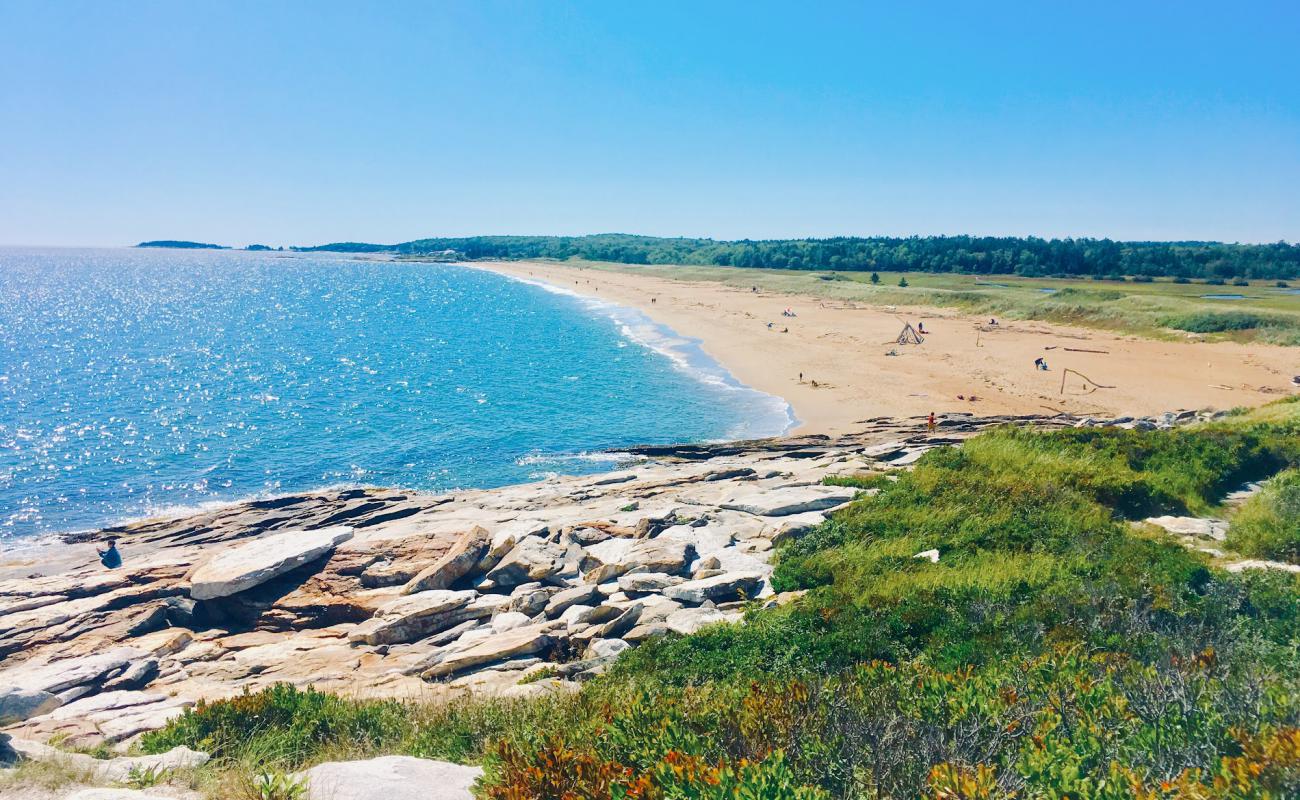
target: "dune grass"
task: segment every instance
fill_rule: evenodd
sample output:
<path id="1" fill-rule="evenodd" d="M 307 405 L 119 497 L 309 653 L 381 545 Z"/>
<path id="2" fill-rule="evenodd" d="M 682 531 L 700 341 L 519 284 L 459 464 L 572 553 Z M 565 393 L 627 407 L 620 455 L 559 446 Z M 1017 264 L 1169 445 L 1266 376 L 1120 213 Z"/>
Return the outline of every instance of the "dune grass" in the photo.
<path id="1" fill-rule="evenodd" d="M 654 276 L 685 281 L 710 281 L 741 288 L 756 286 L 763 290 L 875 305 L 948 307 L 975 314 L 1024 320 L 1039 320 L 1162 338 L 1180 338 L 1191 334 L 1214 340 L 1254 341 L 1284 345 L 1300 345 L 1300 296 L 1275 287 L 1272 282 L 1258 281 L 1246 287 L 1224 288 L 1202 282 L 1178 283 L 1165 279 L 1146 282 L 988 276 L 942 273 L 879 273 L 880 282 L 872 285 L 869 272 L 823 272 L 691 266 L 647 266 L 593 262 L 569 262 L 589 268 Z M 1214 294 L 1243 294 L 1242 300 L 1216 300 L 1203 297 Z M 897 285 L 905 276 L 907 287 Z"/>
<path id="2" fill-rule="evenodd" d="M 688 637 L 663 637 L 630 651 L 577 695 L 509 703 L 486 701 L 431 707 L 390 701 L 352 701 L 286 688 L 200 707 L 145 740 L 146 750 L 181 744 L 208 748 L 237 769 L 292 768 L 339 753 L 398 752 L 484 764 L 483 798 L 749 798 L 771 800 L 826 798 L 1275 798 L 1300 796 L 1300 580 L 1283 572 L 1222 573 L 1203 556 L 1128 523 L 1154 512 L 1210 509 L 1239 484 L 1282 472 L 1281 487 L 1300 464 L 1300 402 L 1286 402 L 1193 428 L 1170 431 L 1077 430 L 1043 433 L 1004 428 L 928 454 L 895 481 L 870 480 L 876 490 L 779 553 L 777 588 L 808 590 L 797 603 L 748 613 L 745 625 L 717 625 Z M 931 547 L 940 551 L 938 564 L 912 556 Z"/>
<path id="3" fill-rule="evenodd" d="M 1300 565 L 1300 470 L 1289 469 L 1269 480 L 1258 494 L 1251 498 L 1232 516 L 1226 544 L 1239 553 L 1260 558 L 1280 560 Z"/>

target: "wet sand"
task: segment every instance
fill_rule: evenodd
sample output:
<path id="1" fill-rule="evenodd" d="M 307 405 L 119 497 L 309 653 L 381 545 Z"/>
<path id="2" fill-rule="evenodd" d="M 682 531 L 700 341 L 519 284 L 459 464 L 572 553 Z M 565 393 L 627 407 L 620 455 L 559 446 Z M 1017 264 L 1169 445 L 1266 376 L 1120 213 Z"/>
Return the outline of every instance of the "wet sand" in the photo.
<path id="1" fill-rule="evenodd" d="M 704 350 L 744 383 L 788 400 L 799 419 L 798 433 L 841 433 L 856 429 L 858 421 L 878 416 L 909 416 L 960 411 L 982 414 L 1064 412 L 1082 415 L 1149 415 L 1171 410 L 1255 406 L 1296 393 L 1290 378 L 1300 370 L 1300 354 L 1296 348 L 1251 344 L 1162 341 L 1033 321 L 999 320 L 999 325 L 949 309 L 913 307 L 884 308 L 767 291 L 752 292 L 712 283 L 676 281 L 659 277 L 542 262 L 479 263 L 471 265 L 509 275 L 545 281 L 580 293 L 631 306 L 684 335 L 700 339 Z M 906 322 L 926 328 L 924 344 L 899 345 L 894 342 Z M 1069 368 L 1108 388 L 1089 387 L 1080 376 L 1069 372 L 1061 392 L 1063 370 Z M 1033 361 L 1045 357 L 1050 370 L 1035 370 Z M 788 307 L 796 316 L 781 315 Z"/>

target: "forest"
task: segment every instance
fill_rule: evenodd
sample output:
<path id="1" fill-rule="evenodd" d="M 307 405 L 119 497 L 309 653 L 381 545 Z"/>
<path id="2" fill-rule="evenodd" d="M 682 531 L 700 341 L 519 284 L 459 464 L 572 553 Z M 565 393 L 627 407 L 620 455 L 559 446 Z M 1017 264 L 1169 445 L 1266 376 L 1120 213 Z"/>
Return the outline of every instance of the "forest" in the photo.
<path id="1" fill-rule="evenodd" d="M 634 264 L 678 264 L 804 270 L 880 271 L 1022 275 L 1028 277 L 1089 277 L 1142 276 L 1175 278 L 1288 280 L 1300 276 L 1300 246 L 1282 242 L 1271 244 L 1236 244 L 1213 242 L 1126 242 L 1107 239 L 1047 239 L 1031 237 L 934 236 L 721 241 L 708 239 L 654 237 L 620 234 L 601 234 L 586 236 L 494 236 L 422 239 L 393 245 L 348 242 L 293 248 L 300 251 L 383 252 L 412 256 L 453 251 L 465 259 L 576 259 Z"/>

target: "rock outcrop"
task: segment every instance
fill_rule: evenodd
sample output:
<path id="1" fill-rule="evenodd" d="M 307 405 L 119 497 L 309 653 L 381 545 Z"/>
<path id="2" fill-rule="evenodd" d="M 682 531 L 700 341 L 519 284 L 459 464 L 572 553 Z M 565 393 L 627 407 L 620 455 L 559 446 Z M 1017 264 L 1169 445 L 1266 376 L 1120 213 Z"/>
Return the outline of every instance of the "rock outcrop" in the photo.
<path id="1" fill-rule="evenodd" d="M 923 420 L 866 420 L 859 434 L 636 449 L 636 463 L 611 475 L 559 478 L 499 489 L 428 495 L 378 489 L 347 489 L 249 502 L 178 518 L 148 520 L 112 529 L 126 561 L 119 570 L 104 571 L 82 534 L 35 555 L 11 549 L 0 560 L 0 716 L 16 740 L 58 738 L 82 747 L 130 744 L 141 732 L 162 726 L 198 699 L 215 699 L 284 682 L 353 694 L 402 696 L 494 693 L 514 697 L 570 690 L 628 649 L 659 635 L 689 634 L 709 625 L 743 623 L 742 606 L 772 597 L 770 556 L 777 543 L 802 536 L 864 492 L 823 483 L 825 478 L 906 469 L 932 447 L 955 444 L 989 426 L 1016 423 L 1052 428 L 1085 424 L 1071 417 L 977 417 L 951 414 L 937 437 L 926 434 Z M 519 682 L 542 669 L 551 677 Z"/>

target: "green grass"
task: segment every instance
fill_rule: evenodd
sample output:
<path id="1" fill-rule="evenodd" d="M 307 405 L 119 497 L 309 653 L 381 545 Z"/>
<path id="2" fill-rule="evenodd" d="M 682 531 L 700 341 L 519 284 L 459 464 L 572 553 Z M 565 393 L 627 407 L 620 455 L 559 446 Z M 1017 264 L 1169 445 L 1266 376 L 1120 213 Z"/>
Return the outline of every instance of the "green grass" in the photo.
<path id="1" fill-rule="evenodd" d="M 292 768 L 335 754 L 407 753 L 484 764 L 483 798 L 748 798 L 772 800 L 839 798 L 1281 798 L 1300 793 L 1300 580 L 1283 572 L 1221 572 L 1203 555 L 1128 524 L 1150 513 L 1211 510 L 1240 483 L 1282 473 L 1236 519 L 1262 519 L 1286 504 L 1300 459 L 1300 401 L 1235 414 L 1218 423 L 1168 431 L 1086 429 L 1041 433 L 1004 428 L 928 454 L 895 481 L 870 481 L 878 494 L 857 500 L 815 531 L 779 551 L 777 588 L 808 590 L 795 604 L 747 612 L 746 624 L 709 627 L 692 636 L 660 638 L 628 652 L 577 695 L 523 702 L 486 701 L 434 706 L 388 701 L 353 701 L 286 688 L 199 707 L 143 741 L 151 752 L 179 744 L 206 748 L 239 769 Z M 941 551 L 938 564 L 912 556 L 931 547 Z"/>
<path id="2" fill-rule="evenodd" d="M 880 284 L 871 285 L 868 272 L 819 272 L 691 266 L 648 266 L 591 262 L 571 262 L 589 268 L 654 276 L 676 280 L 717 282 L 738 288 L 758 287 L 762 290 L 877 305 L 952 307 L 968 313 L 1013 319 L 1047 321 L 1164 338 L 1182 337 L 1190 333 L 1212 338 L 1300 346 L 1300 295 L 1288 294 L 1263 281 L 1227 290 L 1200 281 L 1183 284 L 1162 278 L 1148 282 L 985 276 L 943 273 L 880 273 Z M 1209 300 L 1203 294 L 1245 294 L 1244 300 Z M 905 276 L 907 287 L 897 286 Z"/>
<path id="3" fill-rule="evenodd" d="M 1251 498 L 1232 516 L 1227 541 L 1229 547 L 1245 555 L 1300 564 L 1300 470 L 1292 469 L 1281 473 L 1269 481 L 1259 493 Z"/>

